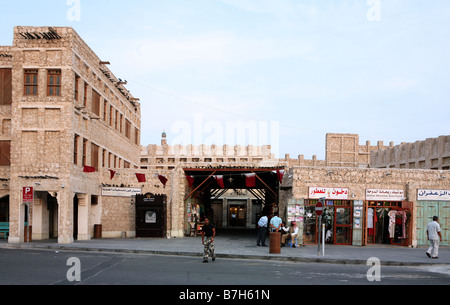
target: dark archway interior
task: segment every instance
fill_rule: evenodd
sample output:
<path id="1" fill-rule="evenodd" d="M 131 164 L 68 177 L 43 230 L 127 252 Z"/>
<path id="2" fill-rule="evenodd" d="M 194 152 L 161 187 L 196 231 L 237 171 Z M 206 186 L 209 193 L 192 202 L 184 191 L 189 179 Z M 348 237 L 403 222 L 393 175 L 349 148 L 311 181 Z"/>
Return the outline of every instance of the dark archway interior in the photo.
<path id="1" fill-rule="evenodd" d="M 261 210 L 259 214 L 263 213 L 267 215 L 272 214 L 274 210 L 278 208 L 279 200 L 280 173 L 285 168 L 272 168 L 222 167 L 217 168 L 204 168 L 184 169 L 186 175 L 190 185 L 186 195 L 185 200 L 197 203 L 199 207 L 199 214 L 195 220 L 197 222 L 203 222 L 206 217 L 213 219 L 214 210 L 211 205 L 217 201 L 229 191 L 233 191 L 238 194 L 240 190 L 247 190 L 247 194 L 252 197 L 253 201 L 261 205 Z M 229 218 L 229 223 L 233 228 L 235 224 L 241 225 L 246 225 L 234 220 L 235 215 L 230 216 L 224 216 Z M 231 213 L 238 212 L 240 208 L 238 205 L 225 212 Z M 261 216 L 257 215 L 253 218 Z"/>

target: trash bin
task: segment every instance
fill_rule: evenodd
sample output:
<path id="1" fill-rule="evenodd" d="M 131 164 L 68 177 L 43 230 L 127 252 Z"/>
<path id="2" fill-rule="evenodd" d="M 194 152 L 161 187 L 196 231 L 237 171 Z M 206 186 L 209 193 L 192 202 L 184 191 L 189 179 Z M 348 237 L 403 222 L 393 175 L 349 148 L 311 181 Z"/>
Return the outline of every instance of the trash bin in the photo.
<path id="1" fill-rule="evenodd" d="M 281 252 L 281 233 L 279 232 L 274 232 L 270 233 L 270 253 L 273 254 L 280 254 Z"/>
<path id="2" fill-rule="evenodd" d="M 97 224 L 95 225 L 94 226 L 94 239 L 101 239 L 102 237 L 102 226 L 101 224 Z"/>

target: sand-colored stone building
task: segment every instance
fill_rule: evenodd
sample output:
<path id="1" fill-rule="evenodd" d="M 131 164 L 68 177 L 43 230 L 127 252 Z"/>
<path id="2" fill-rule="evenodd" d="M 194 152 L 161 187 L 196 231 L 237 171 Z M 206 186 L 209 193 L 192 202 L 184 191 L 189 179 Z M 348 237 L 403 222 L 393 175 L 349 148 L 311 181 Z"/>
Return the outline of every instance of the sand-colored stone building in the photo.
<path id="1" fill-rule="evenodd" d="M 301 229 L 300 242 L 313 243 L 317 242 L 317 223 L 312 209 L 320 198 L 325 198 L 330 243 L 359 245 L 385 243 L 412 246 L 424 244 L 424 224 L 434 215 L 440 215 L 445 229 L 450 226 L 450 174 L 445 166 L 448 155 L 447 138 L 440 139 L 430 150 L 432 160 L 438 154 L 439 170 L 423 169 L 416 165 L 416 169 L 373 169 L 380 151 L 396 149 L 391 142 L 388 148 L 380 141 L 375 145 L 359 143 L 359 136 L 354 134 L 327 134 L 325 160 L 307 159 L 302 155 L 277 159 L 269 146 L 168 145 L 165 133 L 160 145 L 140 145 L 141 117 L 139 101 L 125 88 L 126 83 L 112 73 L 107 62 L 97 56 L 71 27 L 15 27 L 13 45 L 0 48 L 0 222 L 9 224 L 8 242 L 21 244 L 25 239 L 28 225 L 32 226 L 33 240 L 53 239 L 60 243 L 92 239 L 100 231 L 103 238 L 165 237 L 170 238 L 194 235 L 205 216 L 210 216 L 220 228 L 231 227 L 254 228 L 261 212 L 279 212 L 285 221 L 297 220 Z M 395 218 L 406 216 L 392 230 L 393 237 L 387 236 L 384 219 L 391 211 Z M 25 203 L 28 192 L 25 188 L 32 188 L 33 202 Z M 450 243 L 447 230 L 444 243 Z"/>
<path id="2" fill-rule="evenodd" d="M 30 213 L 33 227 L 33 235 L 36 239 L 57 238 L 60 243 L 71 243 L 73 238 L 90 239 L 93 223 L 98 222 L 102 212 L 98 210 L 100 177 L 99 171 L 103 168 L 135 168 L 139 166 L 140 136 L 140 106 L 108 68 L 106 62 L 102 62 L 72 28 L 28 27 L 15 27 L 13 46 L 0 47 L 0 68 L 2 72 L 2 100 L 1 111 L 3 160 L 2 164 L 3 194 L 9 196 L 9 242 L 22 242 L 24 238 L 24 225 Z M 35 197 L 29 213 L 22 200 L 24 186 L 34 187 Z M 85 166 L 95 169 L 93 173 L 84 173 Z M 74 218 L 78 225 L 73 226 Z"/>
<path id="3" fill-rule="evenodd" d="M 437 138 L 429 138 L 423 141 L 417 141 L 413 143 L 402 143 L 396 146 L 378 150 L 372 151 L 370 159 L 371 168 L 392 168 L 415 169 L 450 170 L 450 136 L 441 136 Z"/>

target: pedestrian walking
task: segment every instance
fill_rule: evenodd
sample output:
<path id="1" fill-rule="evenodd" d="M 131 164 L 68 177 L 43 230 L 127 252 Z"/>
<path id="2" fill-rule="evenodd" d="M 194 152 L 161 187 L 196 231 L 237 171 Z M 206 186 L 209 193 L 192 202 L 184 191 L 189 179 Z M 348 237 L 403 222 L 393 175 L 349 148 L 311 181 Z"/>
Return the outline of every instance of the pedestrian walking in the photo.
<path id="1" fill-rule="evenodd" d="M 279 232 L 280 228 L 281 229 L 282 220 L 279 216 L 278 218 L 278 212 L 275 212 L 274 215 L 275 216 L 271 218 L 270 223 L 271 232 Z"/>
<path id="2" fill-rule="evenodd" d="M 208 263 L 208 258 L 210 254 L 213 262 L 216 260 L 215 254 L 214 239 L 216 234 L 216 230 L 214 225 L 209 222 L 211 221 L 207 218 L 206 217 L 204 221 L 204 225 L 202 228 L 202 243 L 204 247 L 203 263 Z"/>
<path id="3" fill-rule="evenodd" d="M 433 259 L 438 259 L 438 257 L 439 243 L 442 242 L 441 227 L 440 229 L 439 219 L 437 216 L 433 216 L 433 221 L 428 224 L 427 227 L 427 235 L 428 239 L 430 242 L 430 246 L 427 252 L 426 251 L 427 256 Z"/>
<path id="4" fill-rule="evenodd" d="M 257 246 L 261 246 L 266 247 L 265 240 L 267 234 L 268 218 L 264 213 L 263 215 L 258 222 L 257 242 Z"/>

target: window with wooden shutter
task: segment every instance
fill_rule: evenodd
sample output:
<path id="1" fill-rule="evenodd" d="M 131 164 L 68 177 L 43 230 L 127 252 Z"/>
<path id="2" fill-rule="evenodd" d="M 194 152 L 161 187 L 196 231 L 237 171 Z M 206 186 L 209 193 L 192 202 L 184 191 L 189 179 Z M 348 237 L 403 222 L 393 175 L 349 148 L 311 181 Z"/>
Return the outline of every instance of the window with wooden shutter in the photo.
<path id="1" fill-rule="evenodd" d="M 36 69 L 28 69 L 24 70 L 24 95 L 27 96 L 37 96 L 38 94 L 38 70 Z"/>
<path id="2" fill-rule="evenodd" d="M 11 164 L 10 159 L 11 141 L 0 141 L 0 166 L 10 166 Z"/>
<path id="3" fill-rule="evenodd" d="M 105 99 L 104 101 L 103 114 L 103 120 L 106 122 L 107 121 L 107 117 L 108 103 Z"/>
<path id="4" fill-rule="evenodd" d="M 106 166 L 106 160 L 108 156 L 107 153 L 106 149 L 103 149 L 102 156 L 102 167 L 105 168 Z"/>
<path id="5" fill-rule="evenodd" d="M 127 120 L 126 119 L 125 130 L 125 135 L 127 138 L 131 140 L 131 122 Z"/>
<path id="6" fill-rule="evenodd" d="M 80 77 L 77 75 L 75 75 L 75 95 L 74 97 L 76 101 L 79 101 L 79 93 Z"/>
<path id="7" fill-rule="evenodd" d="M 12 69 L 8 68 L 2 68 L 4 69 L 0 69 L 0 105 L 11 105 L 12 103 Z"/>
<path id="8" fill-rule="evenodd" d="M 96 171 L 99 171 L 99 146 L 93 143 L 91 143 L 91 166 L 95 168 Z"/>
<path id="9" fill-rule="evenodd" d="M 101 97 L 99 93 L 94 90 L 92 90 L 92 112 L 98 116 L 100 116 L 100 103 Z"/>
<path id="10" fill-rule="evenodd" d="M 47 73 L 47 96 L 61 96 L 61 70 L 48 70 Z"/>
<path id="11" fill-rule="evenodd" d="M 119 117 L 119 113 L 118 110 L 115 110 L 115 129 L 118 130 Z"/>
<path id="12" fill-rule="evenodd" d="M 83 139 L 82 158 L 82 165 L 85 166 L 87 165 L 87 144 L 88 140 L 87 139 Z"/>
<path id="13" fill-rule="evenodd" d="M 134 137 L 135 141 L 135 144 L 138 145 L 139 145 L 140 141 L 139 134 L 139 129 L 137 128 L 135 128 L 135 139 Z"/>
<path id="14" fill-rule="evenodd" d="M 87 95 L 88 89 L 88 85 L 85 81 L 84 86 L 84 90 L 83 103 L 84 107 L 87 107 Z"/>
<path id="15" fill-rule="evenodd" d="M 114 120 L 113 114 L 114 110 L 113 106 L 110 106 L 110 111 L 109 113 L 110 117 L 109 124 L 112 128 L 113 124 L 113 120 Z"/>
<path id="16" fill-rule="evenodd" d="M 78 163 L 78 152 L 79 140 L 79 136 L 77 135 L 75 135 L 74 142 L 74 164 L 77 165 Z"/>

